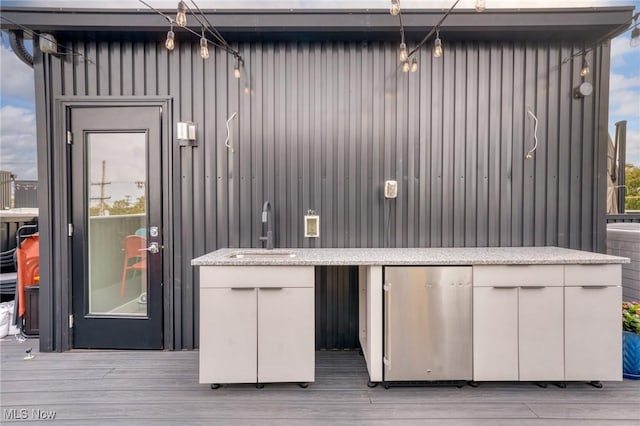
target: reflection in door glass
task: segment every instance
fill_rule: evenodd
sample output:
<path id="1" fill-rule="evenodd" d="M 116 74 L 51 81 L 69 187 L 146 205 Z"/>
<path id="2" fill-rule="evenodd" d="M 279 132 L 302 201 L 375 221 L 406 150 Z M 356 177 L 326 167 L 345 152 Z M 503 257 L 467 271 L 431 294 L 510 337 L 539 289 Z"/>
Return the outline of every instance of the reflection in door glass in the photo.
<path id="1" fill-rule="evenodd" d="M 87 137 L 88 166 L 87 187 L 88 219 L 88 273 L 89 314 L 135 316 L 147 316 L 147 248 L 146 137 L 146 133 L 90 133 Z"/>

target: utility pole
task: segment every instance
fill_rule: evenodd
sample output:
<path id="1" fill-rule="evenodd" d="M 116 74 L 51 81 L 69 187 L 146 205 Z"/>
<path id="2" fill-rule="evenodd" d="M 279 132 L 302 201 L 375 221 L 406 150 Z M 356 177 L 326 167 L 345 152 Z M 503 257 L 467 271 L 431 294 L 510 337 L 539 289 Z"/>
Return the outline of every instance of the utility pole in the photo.
<path id="1" fill-rule="evenodd" d="M 96 186 L 100 186 L 100 197 L 91 197 L 90 200 L 99 200 L 99 215 L 102 216 L 104 215 L 105 207 L 105 201 L 112 197 L 105 197 L 105 186 L 111 184 L 111 182 L 105 182 L 106 176 L 106 162 L 104 159 L 102 162 L 102 174 L 100 182 L 92 182 L 91 185 Z"/>

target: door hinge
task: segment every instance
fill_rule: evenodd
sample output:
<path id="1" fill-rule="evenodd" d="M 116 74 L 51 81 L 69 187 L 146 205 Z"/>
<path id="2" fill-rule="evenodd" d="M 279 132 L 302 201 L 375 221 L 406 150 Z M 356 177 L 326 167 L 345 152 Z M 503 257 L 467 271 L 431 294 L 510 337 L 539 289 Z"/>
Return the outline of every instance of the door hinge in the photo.
<path id="1" fill-rule="evenodd" d="M 68 226 L 68 237 L 72 237 L 74 232 L 74 227 L 72 223 L 69 223 Z"/>
<path id="2" fill-rule="evenodd" d="M 385 283 L 383 286 L 383 290 L 386 292 L 390 291 L 391 283 Z"/>
<path id="3" fill-rule="evenodd" d="M 74 318 L 73 314 L 70 314 L 69 317 L 69 329 L 73 328 L 74 322 Z"/>
<path id="4" fill-rule="evenodd" d="M 67 131 L 66 134 L 67 144 L 71 145 L 73 142 L 73 135 L 71 131 Z"/>
<path id="5" fill-rule="evenodd" d="M 389 359 L 385 357 L 383 357 L 383 364 L 389 368 L 390 369 L 391 367 Z"/>

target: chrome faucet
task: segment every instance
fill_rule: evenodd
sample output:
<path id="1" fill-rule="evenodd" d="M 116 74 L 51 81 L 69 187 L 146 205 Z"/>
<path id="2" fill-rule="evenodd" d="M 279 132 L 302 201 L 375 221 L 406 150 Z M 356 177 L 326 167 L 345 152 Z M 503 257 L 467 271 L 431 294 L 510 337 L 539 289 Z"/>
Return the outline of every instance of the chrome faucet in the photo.
<path id="1" fill-rule="evenodd" d="M 271 205 L 269 201 L 265 201 L 263 206 L 262 217 L 262 224 L 267 223 L 267 232 L 266 236 L 259 237 L 259 240 L 266 241 L 266 249 L 273 249 L 274 247 L 273 225 L 273 221 Z"/>

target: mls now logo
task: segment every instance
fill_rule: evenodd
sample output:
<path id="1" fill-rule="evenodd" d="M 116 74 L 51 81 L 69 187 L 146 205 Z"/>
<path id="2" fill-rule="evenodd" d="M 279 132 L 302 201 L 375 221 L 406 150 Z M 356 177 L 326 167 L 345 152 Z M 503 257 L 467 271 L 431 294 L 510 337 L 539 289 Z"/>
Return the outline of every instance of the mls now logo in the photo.
<path id="1" fill-rule="evenodd" d="M 18 409 L 15 408 L 11 409 L 3 409 L 3 416 L 4 420 L 54 420 L 56 416 L 56 411 L 48 411 L 37 409 L 33 409 L 30 411 L 27 409 Z"/>
<path id="2" fill-rule="evenodd" d="M 24 420 L 29 418 L 29 413 L 27 409 L 4 409 L 3 412 L 3 418 L 6 420 Z"/>

